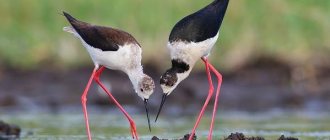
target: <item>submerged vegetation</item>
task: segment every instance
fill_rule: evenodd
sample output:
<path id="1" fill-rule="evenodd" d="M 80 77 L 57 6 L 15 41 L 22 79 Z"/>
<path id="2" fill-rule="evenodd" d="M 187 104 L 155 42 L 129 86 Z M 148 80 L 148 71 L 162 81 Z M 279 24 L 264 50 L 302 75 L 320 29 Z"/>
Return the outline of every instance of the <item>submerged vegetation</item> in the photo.
<path id="1" fill-rule="evenodd" d="M 144 48 L 143 60 L 155 62 L 168 57 L 166 46 L 168 35 L 173 25 L 184 16 L 199 9 L 212 0 L 195 1 L 191 2 L 172 0 L 161 1 L 147 0 L 137 0 L 133 1 L 125 0 L 110 1 L 106 0 L 94 1 L 64 0 L 54 1 L 32 0 L 21 1 L 17 0 L 0 1 L 0 15 L 1 19 L 0 34 L 0 65 L 23 69 L 37 68 L 46 63 L 58 66 L 66 66 L 71 65 L 75 66 L 84 65 L 90 61 L 84 49 L 74 37 L 62 31 L 62 27 L 69 25 L 59 13 L 64 10 L 84 21 L 101 25 L 111 26 L 125 30 L 134 35 Z M 218 66 L 230 69 L 257 57 L 266 55 L 299 65 L 306 62 L 319 63 L 319 61 L 327 63 L 330 51 L 330 8 L 330 0 L 309 0 L 295 1 L 279 0 L 275 1 L 269 0 L 250 0 L 248 1 L 231 1 L 221 29 L 221 35 L 216 48 L 211 57 Z M 160 50 L 165 50 L 161 55 L 152 53 Z"/>

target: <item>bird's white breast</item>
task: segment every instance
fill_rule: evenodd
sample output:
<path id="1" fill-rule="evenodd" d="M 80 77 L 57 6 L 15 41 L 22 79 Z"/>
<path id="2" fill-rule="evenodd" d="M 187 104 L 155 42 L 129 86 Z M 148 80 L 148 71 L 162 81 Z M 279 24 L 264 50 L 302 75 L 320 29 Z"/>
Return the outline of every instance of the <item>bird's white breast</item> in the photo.
<path id="1" fill-rule="evenodd" d="M 192 66 L 193 66 L 196 61 L 201 57 L 209 55 L 210 52 L 215 43 L 216 43 L 219 33 L 216 33 L 218 34 L 214 37 L 200 42 L 194 43 L 196 42 L 184 42 L 180 41 L 168 43 L 168 49 L 170 50 L 170 54 L 172 59 L 180 59 L 185 62 Z"/>

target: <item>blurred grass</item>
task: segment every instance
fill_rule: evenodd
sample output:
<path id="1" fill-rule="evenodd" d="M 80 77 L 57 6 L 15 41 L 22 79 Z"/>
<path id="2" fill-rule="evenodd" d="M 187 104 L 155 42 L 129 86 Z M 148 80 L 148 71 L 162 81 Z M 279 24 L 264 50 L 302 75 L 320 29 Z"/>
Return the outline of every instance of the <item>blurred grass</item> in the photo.
<path id="1" fill-rule="evenodd" d="M 110 26 L 122 29 L 134 35 L 141 44 L 144 50 L 143 55 L 144 62 L 157 62 L 168 58 L 168 53 L 165 47 L 169 33 L 174 24 L 183 17 L 207 5 L 211 0 L 196 1 L 170 0 L 163 1 L 147 0 L 100 0 L 96 1 L 80 0 L 73 0 L 69 1 L 63 0 L 54 1 L 34 0 L 2 0 L 0 4 L 0 66 L 8 66 L 23 69 L 32 69 L 40 67 L 44 64 L 64 67 L 91 64 L 89 57 L 79 41 L 71 35 L 62 31 L 63 27 L 68 25 L 67 21 L 59 14 L 63 10 L 68 12 L 77 18 L 94 24 Z M 328 59 L 330 52 L 330 0 L 276 0 L 257 0 L 241 1 L 231 0 L 222 28 L 221 35 L 211 56 L 215 65 L 229 69 L 246 62 L 257 56 L 262 55 L 279 58 L 292 63 L 304 63 L 312 59 Z"/>

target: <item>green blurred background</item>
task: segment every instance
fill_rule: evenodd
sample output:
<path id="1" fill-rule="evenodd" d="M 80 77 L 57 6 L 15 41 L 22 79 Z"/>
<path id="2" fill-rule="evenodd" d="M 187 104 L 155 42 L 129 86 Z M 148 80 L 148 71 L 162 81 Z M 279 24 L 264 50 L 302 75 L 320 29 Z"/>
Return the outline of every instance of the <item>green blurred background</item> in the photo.
<path id="1" fill-rule="evenodd" d="M 131 33 L 141 44 L 143 48 L 143 62 L 158 62 L 162 59 L 168 59 L 166 44 L 170 30 L 176 22 L 186 15 L 195 11 L 210 3 L 210 0 L 196 0 L 192 1 L 176 0 L 101 0 L 94 1 L 84 0 L 59 0 L 55 1 L 33 0 L 2 0 L 0 4 L 0 66 L 21 69 L 37 69 L 44 65 L 62 68 L 68 68 L 75 66 L 89 65 L 91 62 L 88 55 L 78 40 L 71 35 L 62 31 L 63 26 L 68 26 L 67 20 L 58 13 L 65 11 L 81 20 L 95 24 L 116 27 Z M 243 1 L 232 0 L 221 28 L 221 34 L 211 57 L 213 63 L 224 70 L 232 70 L 259 56 L 266 56 L 279 59 L 292 65 L 312 65 L 329 64 L 330 45 L 330 1 L 326 0 L 248 0 Z"/>

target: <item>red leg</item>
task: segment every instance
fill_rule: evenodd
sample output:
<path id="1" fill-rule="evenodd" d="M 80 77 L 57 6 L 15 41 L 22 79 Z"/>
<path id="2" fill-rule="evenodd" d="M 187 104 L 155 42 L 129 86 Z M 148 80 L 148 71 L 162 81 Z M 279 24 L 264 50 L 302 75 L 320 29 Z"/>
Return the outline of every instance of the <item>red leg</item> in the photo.
<path id="1" fill-rule="evenodd" d="M 196 128 L 197 128 L 200 121 L 209 102 L 213 94 L 214 89 L 212 81 L 209 67 L 208 63 L 208 59 L 204 57 L 201 59 L 204 61 L 207 75 L 209 84 L 209 89 L 207 98 L 202 108 L 195 124 L 190 135 L 189 140 L 193 140 L 192 139 L 195 133 Z"/>
<path id="2" fill-rule="evenodd" d="M 91 140 L 91 135 L 89 125 L 88 116 L 86 104 L 87 100 L 87 96 L 88 92 L 89 89 L 93 79 L 96 73 L 97 69 L 97 67 L 95 67 L 87 84 L 81 97 L 82 106 L 83 108 L 84 117 L 86 126 L 86 131 L 88 136 L 88 140 Z"/>
<path id="3" fill-rule="evenodd" d="M 107 88 L 101 83 L 100 78 L 99 80 L 100 75 L 104 69 L 106 67 L 102 66 L 96 73 L 95 77 L 94 78 L 95 80 L 100 86 L 108 95 L 111 100 L 115 103 L 120 110 L 126 117 L 128 120 L 130 124 L 131 130 L 130 129 L 133 139 L 134 139 L 138 140 L 138 136 L 136 130 L 136 126 L 133 120 L 130 116 L 119 103 L 113 96 Z"/>
<path id="4" fill-rule="evenodd" d="M 209 62 L 208 64 L 212 72 L 216 75 L 218 82 L 217 87 L 215 100 L 214 105 L 212 116 L 212 118 L 209 132 L 208 139 L 211 140 L 212 138 L 212 133 L 213 129 L 214 121 L 216 114 L 218 103 L 218 99 L 220 94 L 220 90 L 222 82 L 222 76 Z"/>

